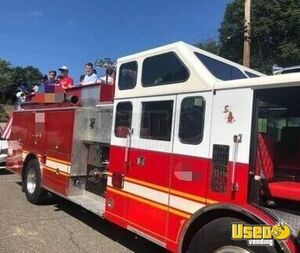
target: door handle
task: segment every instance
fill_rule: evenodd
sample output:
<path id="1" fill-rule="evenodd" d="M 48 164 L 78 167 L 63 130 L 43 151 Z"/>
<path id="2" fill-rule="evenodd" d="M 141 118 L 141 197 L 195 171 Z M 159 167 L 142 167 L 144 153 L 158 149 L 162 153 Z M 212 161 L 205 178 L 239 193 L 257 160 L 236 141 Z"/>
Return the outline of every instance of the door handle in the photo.
<path id="1" fill-rule="evenodd" d="M 128 128 L 127 140 L 126 145 L 125 154 L 124 161 L 127 168 L 128 170 L 129 164 L 129 150 L 131 146 L 131 140 L 133 132 L 133 129 L 130 129 Z"/>
<path id="2" fill-rule="evenodd" d="M 137 158 L 137 165 L 142 166 L 146 165 L 145 164 L 145 158 L 142 156 L 141 156 Z"/>

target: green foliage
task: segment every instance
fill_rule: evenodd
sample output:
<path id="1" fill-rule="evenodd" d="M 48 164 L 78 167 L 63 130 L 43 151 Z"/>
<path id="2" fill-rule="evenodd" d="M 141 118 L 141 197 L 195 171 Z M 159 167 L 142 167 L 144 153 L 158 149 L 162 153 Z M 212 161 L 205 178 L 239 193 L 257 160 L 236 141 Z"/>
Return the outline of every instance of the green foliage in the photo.
<path id="1" fill-rule="evenodd" d="M 6 122 L 8 119 L 9 118 L 7 113 L 4 107 L 2 106 L 4 105 L 0 105 L 0 122 Z"/>
<path id="2" fill-rule="evenodd" d="M 17 89 L 20 83 L 24 82 L 31 86 L 40 82 L 41 77 L 41 73 L 38 69 L 31 66 L 24 67 L 13 67 L 9 62 L 5 60 L 0 58 L 0 103 L 4 104 L 8 103 L 12 103 L 16 100 L 16 96 Z"/>
<path id="3" fill-rule="evenodd" d="M 273 64 L 281 65 L 286 67 L 300 64 L 300 0 L 274 0 L 270 1 L 262 0 L 252 0 L 252 24 L 251 41 L 251 67 L 264 72 L 270 73 Z M 242 64 L 244 33 L 244 0 L 235 0 L 227 5 L 223 21 L 219 30 L 220 34 L 220 54 L 224 57 Z"/>
<path id="4" fill-rule="evenodd" d="M 199 48 L 214 54 L 218 55 L 220 54 L 219 50 L 219 46 L 217 42 L 213 40 L 211 41 L 205 42 L 196 44 L 195 46 Z"/>

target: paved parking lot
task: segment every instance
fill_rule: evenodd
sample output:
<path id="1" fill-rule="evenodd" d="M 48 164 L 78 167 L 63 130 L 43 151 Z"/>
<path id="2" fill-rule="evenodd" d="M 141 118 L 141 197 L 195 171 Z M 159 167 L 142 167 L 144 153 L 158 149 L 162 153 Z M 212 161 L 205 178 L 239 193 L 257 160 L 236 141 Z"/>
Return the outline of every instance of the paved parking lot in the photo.
<path id="1" fill-rule="evenodd" d="M 104 220 L 72 203 L 58 197 L 51 197 L 45 205 L 36 206 L 29 203 L 22 192 L 19 177 L 4 170 L 0 170 L 0 252 L 37 252 L 41 253 L 64 252 L 81 253 L 85 252 L 120 253 L 138 252 L 143 253 L 161 253 L 165 252 L 163 249 L 148 241 L 134 235 L 134 234 Z"/>

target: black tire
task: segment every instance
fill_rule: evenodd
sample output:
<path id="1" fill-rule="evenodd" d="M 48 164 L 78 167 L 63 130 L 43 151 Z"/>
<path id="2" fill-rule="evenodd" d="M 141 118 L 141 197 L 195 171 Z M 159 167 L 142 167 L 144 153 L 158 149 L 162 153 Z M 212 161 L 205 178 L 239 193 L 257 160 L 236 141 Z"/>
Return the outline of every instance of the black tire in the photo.
<path id="1" fill-rule="evenodd" d="M 42 188 L 41 183 L 41 174 L 38 160 L 34 159 L 33 159 L 28 162 L 28 163 L 25 169 L 25 175 L 23 181 L 23 188 L 25 192 L 27 200 L 32 203 L 35 204 L 39 204 L 43 202 L 45 198 L 46 194 L 46 191 Z M 31 179 L 35 176 L 36 181 L 35 186 L 35 188 L 31 182 L 35 180 Z"/>
<path id="2" fill-rule="evenodd" d="M 227 253 L 242 252 L 257 253 L 277 253 L 277 251 L 274 247 L 264 246 L 248 246 L 246 240 L 231 240 L 231 223 L 247 223 L 237 218 L 224 217 L 216 219 L 210 222 L 197 232 L 190 244 L 187 253 L 213 253 L 218 252 Z M 222 248 L 225 251 L 221 251 Z"/>

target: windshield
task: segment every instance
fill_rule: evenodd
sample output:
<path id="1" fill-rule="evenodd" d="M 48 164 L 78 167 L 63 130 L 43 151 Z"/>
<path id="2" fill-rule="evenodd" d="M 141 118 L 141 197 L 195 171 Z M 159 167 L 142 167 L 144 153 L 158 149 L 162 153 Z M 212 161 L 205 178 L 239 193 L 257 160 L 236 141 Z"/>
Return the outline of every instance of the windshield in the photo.
<path id="1" fill-rule="evenodd" d="M 298 97 L 300 93 L 300 89 L 297 87 L 293 88 L 288 88 L 271 90 L 265 93 L 261 96 L 261 100 L 259 106 L 258 131 L 262 133 L 266 133 L 270 136 L 276 141 L 281 141 L 282 132 L 287 131 L 293 131 L 290 129 L 300 129 L 300 104 L 298 100 Z"/>

